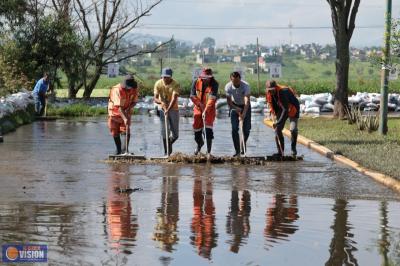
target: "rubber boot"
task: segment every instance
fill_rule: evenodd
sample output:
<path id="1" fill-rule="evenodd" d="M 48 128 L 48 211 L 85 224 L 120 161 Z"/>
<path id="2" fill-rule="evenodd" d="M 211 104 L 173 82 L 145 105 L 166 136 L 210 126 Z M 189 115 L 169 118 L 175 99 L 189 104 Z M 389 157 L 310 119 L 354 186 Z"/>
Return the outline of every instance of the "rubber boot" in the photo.
<path id="1" fill-rule="evenodd" d="M 211 154 L 212 144 L 212 139 L 207 139 L 207 153 L 210 154 Z"/>
<path id="2" fill-rule="evenodd" d="M 208 128 L 206 128 L 207 145 L 207 153 L 210 154 L 211 152 L 212 145 L 212 141 L 214 137 L 213 138 L 213 133 L 212 129 Z"/>
<path id="3" fill-rule="evenodd" d="M 202 132 L 200 131 L 196 132 L 195 133 L 195 140 L 197 144 L 197 148 L 195 150 L 195 155 L 197 155 L 200 151 L 202 147 L 204 144 L 203 135 L 202 137 Z"/>
<path id="4" fill-rule="evenodd" d="M 117 155 L 121 154 L 121 139 L 119 135 L 117 136 L 116 136 L 113 138 L 116 146 L 116 150 L 115 155 Z"/>

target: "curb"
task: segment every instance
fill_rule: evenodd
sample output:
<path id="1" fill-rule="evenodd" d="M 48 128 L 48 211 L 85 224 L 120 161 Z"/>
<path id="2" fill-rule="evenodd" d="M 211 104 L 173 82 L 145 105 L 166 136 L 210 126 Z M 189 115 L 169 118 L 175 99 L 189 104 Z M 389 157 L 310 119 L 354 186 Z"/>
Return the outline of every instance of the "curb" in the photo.
<path id="1" fill-rule="evenodd" d="M 317 152 L 326 157 L 335 161 L 351 167 L 356 170 L 372 178 L 376 181 L 396 191 L 400 192 L 400 181 L 392 177 L 370 169 L 364 167 L 344 156 L 336 154 L 329 149 L 321 145 L 316 142 L 306 138 L 303 136 L 299 135 L 297 141 L 299 143 Z M 272 128 L 273 122 L 268 119 L 264 119 L 263 123 L 267 126 Z M 285 128 L 283 131 L 283 135 L 291 137 L 290 131 Z"/>

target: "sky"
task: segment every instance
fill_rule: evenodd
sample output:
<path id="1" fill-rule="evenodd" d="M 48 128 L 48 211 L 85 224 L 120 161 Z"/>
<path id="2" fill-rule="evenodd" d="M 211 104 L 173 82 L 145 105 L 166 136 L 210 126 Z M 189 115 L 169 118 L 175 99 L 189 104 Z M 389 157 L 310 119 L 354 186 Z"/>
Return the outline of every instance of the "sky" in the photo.
<path id="1" fill-rule="evenodd" d="M 201 42 L 206 37 L 215 38 L 217 47 L 233 44 L 245 45 L 251 43 L 256 43 L 257 37 L 261 45 L 273 46 L 283 44 L 295 43 L 302 44 L 307 43 L 334 44 L 330 7 L 326 0 L 196 0 L 164 0 L 151 11 L 151 15 L 144 18 L 140 21 L 140 27 L 134 29 L 136 33 L 148 34 L 167 37 L 174 36 L 175 39 L 191 41 L 197 43 Z M 383 44 L 383 37 L 385 18 L 386 0 L 361 0 L 356 20 L 356 25 L 350 45 L 357 47 L 362 47 Z M 392 0 L 392 18 L 400 18 L 400 3 Z M 141 0 L 145 3 L 152 0 Z M 304 29 L 294 29 L 300 26 Z M 293 26 L 291 30 L 289 24 Z"/>

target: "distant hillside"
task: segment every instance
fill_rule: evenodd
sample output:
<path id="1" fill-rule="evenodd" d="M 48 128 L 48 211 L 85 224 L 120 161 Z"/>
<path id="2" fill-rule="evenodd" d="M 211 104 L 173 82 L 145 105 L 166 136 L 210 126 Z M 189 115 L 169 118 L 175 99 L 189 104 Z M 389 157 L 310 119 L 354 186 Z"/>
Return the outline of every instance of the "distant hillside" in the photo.
<path id="1" fill-rule="evenodd" d="M 161 36 L 157 36 L 148 34 L 134 33 L 130 34 L 128 34 L 125 38 L 126 41 L 132 44 L 140 45 L 146 43 L 153 43 L 161 41 L 162 42 L 168 41 L 171 38 L 169 37 Z M 180 42 L 184 42 L 188 44 L 188 45 L 192 45 L 192 42 L 190 41 L 178 39 L 175 39 L 175 41 Z"/>

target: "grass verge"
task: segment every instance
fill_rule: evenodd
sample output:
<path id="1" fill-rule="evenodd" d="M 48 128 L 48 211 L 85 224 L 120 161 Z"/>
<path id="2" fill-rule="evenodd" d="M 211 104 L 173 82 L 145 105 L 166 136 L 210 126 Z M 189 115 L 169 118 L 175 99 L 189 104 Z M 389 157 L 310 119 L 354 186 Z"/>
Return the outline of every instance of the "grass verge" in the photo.
<path id="1" fill-rule="evenodd" d="M 377 132 L 370 133 L 358 130 L 355 125 L 350 125 L 345 121 L 327 118 L 305 118 L 300 120 L 299 128 L 300 134 L 320 144 L 325 146 L 335 152 L 343 155 L 365 167 L 392 176 L 400 181 L 400 172 L 398 163 L 400 152 L 400 118 L 389 118 L 388 125 L 389 131 L 386 136 L 382 136 Z"/>
<path id="2" fill-rule="evenodd" d="M 50 105 L 47 110 L 47 115 L 50 116 L 60 116 L 69 117 L 90 116 L 95 116 L 106 115 L 107 113 L 107 108 L 105 107 L 91 106 L 87 104 L 83 103 L 77 103 L 73 104 L 67 105 L 60 107 L 55 107 L 54 105 Z"/>

